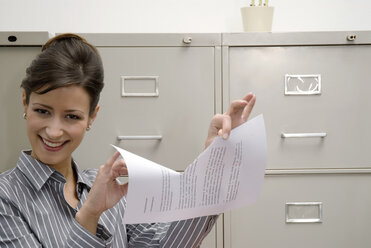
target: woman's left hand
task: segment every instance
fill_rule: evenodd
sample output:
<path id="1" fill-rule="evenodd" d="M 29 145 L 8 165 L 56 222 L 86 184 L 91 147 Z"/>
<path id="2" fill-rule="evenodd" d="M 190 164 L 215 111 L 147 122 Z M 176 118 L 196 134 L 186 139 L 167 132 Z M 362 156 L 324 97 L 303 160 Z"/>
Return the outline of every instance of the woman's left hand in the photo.
<path id="1" fill-rule="evenodd" d="M 229 107 L 226 113 L 222 114 L 218 114 L 213 117 L 210 123 L 208 132 L 208 136 L 205 143 L 205 149 L 212 143 L 215 137 L 220 136 L 226 139 L 229 137 L 231 130 L 247 121 L 250 114 L 254 106 L 256 100 L 256 96 L 252 93 L 248 93 L 243 99 L 233 101 Z"/>

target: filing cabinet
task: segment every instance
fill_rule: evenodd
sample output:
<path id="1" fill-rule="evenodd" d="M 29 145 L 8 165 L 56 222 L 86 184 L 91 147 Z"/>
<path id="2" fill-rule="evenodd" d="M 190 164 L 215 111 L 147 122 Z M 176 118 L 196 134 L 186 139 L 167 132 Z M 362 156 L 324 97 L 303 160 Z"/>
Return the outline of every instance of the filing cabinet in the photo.
<path id="1" fill-rule="evenodd" d="M 222 40 L 223 74 L 223 106 L 224 112 L 232 100 L 241 98 L 245 92 L 254 92 L 257 96 L 257 101 L 251 117 L 263 113 L 267 132 L 267 170 L 262 192 L 257 204 L 233 211 L 225 214 L 225 248 L 250 247 L 262 248 L 271 247 L 366 247 L 371 242 L 368 236 L 371 198 L 366 191 L 371 185 L 371 158 L 369 150 L 371 135 L 368 129 L 371 123 L 371 106 L 367 96 L 371 89 L 367 65 L 371 58 L 371 32 L 361 31 L 354 32 L 259 33 L 223 34 Z"/>
<path id="2" fill-rule="evenodd" d="M 24 111 L 22 103 L 22 91 L 20 87 L 22 81 L 26 74 L 26 69 L 32 61 L 41 50 L 41 46 L 49 39 L 49 32 L 0 32 L 0 96 L 0 111 L 2 115 L 0 119 L 0 130 L 1 134 L 0 145 L 0 173 L 16 166 L 21 149 L 30 149 L 27 137 L 25 123 L 22 117 Z"/>
<path id="3" fill-rule="evenodd" d="M 180 171 L 184 170 L 203 149 L 209 123 L 216 110 L 215 93 L 220 81 L 216 81 L 221 70 L 215 71 L 215 64 L 217 59 L 215 46 L 221 43 L 219 34 L 151 34 L 80 34 L 97 46 L 102 57 L 105 71 L 105 84 L 100 101 L 100 110 L 97 118 L 75 156 L 81 167 L 97 167 L 105 162 L 113 153 L 113 149 L 110 144 L 118 146 L 170 168 Z"/>

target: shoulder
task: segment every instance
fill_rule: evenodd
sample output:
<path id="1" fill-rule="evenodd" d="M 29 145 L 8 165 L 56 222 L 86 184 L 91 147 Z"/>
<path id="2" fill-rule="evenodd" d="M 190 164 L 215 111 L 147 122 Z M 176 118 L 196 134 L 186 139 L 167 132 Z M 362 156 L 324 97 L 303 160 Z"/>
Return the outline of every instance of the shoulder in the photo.
<path id="1" fill-rule="evenodd" d="M 33 187 L 30 181 L 29 180 L 22 172 L 18 167 L 14 167 L 16 168 L 11 169 L 0 174 L 0 198 L 4 199 L 5 198 L 15 199 L 19 197 L 20 197 L 21 193 L 28 192 Z"/>
<path id="2" fill-rule="evenodd" d="M 14 184 L 11 183 L 14 181 L 16 172 L 16 168 L 14 168 L 0 174 L 0 192 L 1 190 L 1 189 L 5 189 L 10 187 Z"/>
<path id="3" fill-rule="evenodd" d="M 0 174 L 0 227 L 3 221 L 5 221 L 9 227 L 8 231 L 14 234 L 13 232 L 16 225 L 19 225 L 21 220 L 24 216 L 26 203 L 24 199 L 27 194 L 28 196 L 28 190 L 31 185 L 27 180 L 27 179 L 17 167 L 15 168 Z"/>
<path id="4" fill-rule="evenodd" d="M 19 186 L 20 182 L 21 172 L 20 174 L 16 167 L 0 174 L 0 198 L 3 199 L 11 199 L 11 195 L 15 195 L 16 189 Z"/>

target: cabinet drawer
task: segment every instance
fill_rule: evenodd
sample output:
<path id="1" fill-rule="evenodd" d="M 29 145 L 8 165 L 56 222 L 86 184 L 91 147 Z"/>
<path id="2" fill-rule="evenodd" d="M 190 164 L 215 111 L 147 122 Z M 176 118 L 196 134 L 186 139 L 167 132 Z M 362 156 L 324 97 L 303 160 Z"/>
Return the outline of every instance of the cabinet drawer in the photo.
<path id="1" fill-rule="evenodd" d="M 371 133 L 367 130 L 371 124 L 371 103 L 368 99 L 371 87 L 367 65 L 371 58 L 371 46 L 367 45 L 357 46 L 297 46 L 275 47 L 230 47 L 229 52 L 229 99 L 233 100 L 241 97 L 244 92 L 254 92 L 257 96 L 257 100 L 254 114 L 263 113 L 266 122 L 268 147 L 268 169 L 315 168 L 355 168 L 371 166 L 371 156 L 369 152 L 368 144 L 371 140 Z M 297 80 L 291 80 L 297 87 L 290 85 L 291 89 L 300 93 L 296 95 L 285 95 L 285 75 L 301 75 L 304 82 Z M 321 75 L 321 89 L 320 94 L 302 95 L 302 91 L 316 87 L 310 83 L 317 83 L 313 78 L 305 78 L 306 75 Z M 309 133 L 326 133 L 326 138 L 283 138 L 282 133 L 294 134 Z"/>
<path id="2" fill-rule="evenodd" d="M 105 70 L 105 86 L 102 93 L 100 103 L 101 108 L 97 118 L 84 142 L 77 153 L 81 167 L 97 167 L 113 154 L 113 150 L 108 144 L 114 144 L 132 152 L 176 170 L 184 170 L 203 149 L 209 122 L 214 113 L 214 48 L 208 47 L 99 47 Z M 122 76 L 127 81 L 126 90 L 134 96 L 122 96 Z M 153 94 L 156 80 L 158 80 L 158 95 Z M 143 140 L 143 136 L 156 136 L 157 139 Z M 124 140 L 118 141 L 117 136 L 129 136 Z"/>
<path id="3" fill-rule="evenodd" d="M 371 226 L 371 198 L 369 191 L 371 184 L 371 174 L 349 174 L 323 175 L 270 175 L 266 176 L 260 198 L 256 204 L 231 212 L 226 219 L 226 227 L 231 227 L 226 232 L 226 247 L 230 248 L 249 247 L 261 248 L 276 247 L 294 248 L 299 247 L 337 247 L 341 248 L 356 247 L 368 247 L 371 241 L 369 233 Z M 285 223 L 286 205 L 289 201 L 305 205 L 300 208 L 296 208 L 293 215 L 300 219 L 302 223 Z M 316 223 L 305 223 L 308 219 L 304 216 L 310 216 L 309 221 L 315 213 L 313 206 L 304 204 L 310 202 L 322 202 L 322 222 Z"/>

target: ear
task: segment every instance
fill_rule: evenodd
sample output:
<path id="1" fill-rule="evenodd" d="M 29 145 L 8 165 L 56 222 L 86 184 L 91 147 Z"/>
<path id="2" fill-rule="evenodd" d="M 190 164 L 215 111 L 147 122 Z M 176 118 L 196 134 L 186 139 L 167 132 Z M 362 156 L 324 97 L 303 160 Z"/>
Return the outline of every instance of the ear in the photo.
<path id="1" fill-rule="evenodd" d="M 24 109 L 24 113 L 28 112 L 27 111 L 28 103 L 27 105 L 26 99 L 26 95 L 25 91 L 23 91 L 22 96 L 22 101 Z"/>
<path id="2" fill-rule="evenodd" d="M 95 109 L 93 114 L 89 119 L 89 126 L 92 125 L 92 124 L 97 116 L 97 114 L 100 108 L 99 104 L 98 104 Z"/>

